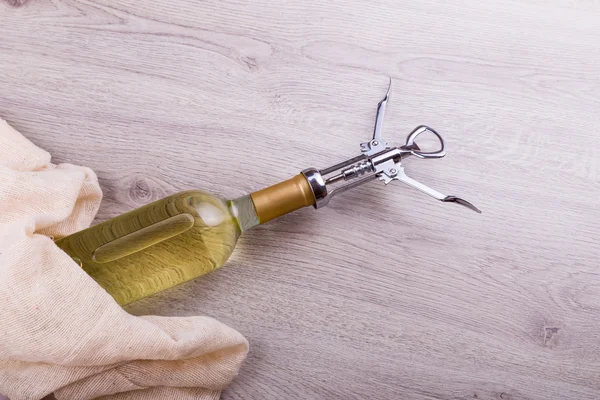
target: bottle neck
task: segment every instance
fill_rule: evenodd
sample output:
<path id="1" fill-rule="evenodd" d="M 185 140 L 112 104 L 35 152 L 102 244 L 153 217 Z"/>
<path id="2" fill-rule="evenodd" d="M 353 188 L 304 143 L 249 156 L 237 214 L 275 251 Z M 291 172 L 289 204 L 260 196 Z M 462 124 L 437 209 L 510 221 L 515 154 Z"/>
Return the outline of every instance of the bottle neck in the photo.
<path id="1" fill-rule="evenodd" d="M 229 209 L 236 218 L 241 232 L 242 233 L 260 224 L 254 204 L 250 195 L 245 195 L 228 202 Z"/>
<path id="2" fill-rule="evenodd" d="M 315 204 L 315 197 L 311 188 L 306 178 L 302 173 L 290 179 L 250 194 L 229 201 L 228 204 L 230 210 L 237 220 L 241 233 L 258 225 L 262 224 L 303 207 L 310 206 Z"/>
<path id="3" fill-rule="evenodd" d="M 304 207 L 310 206 L 315 204 L 315 197 L 309 183 L 303 174 L 299 174 L 290 179 L 250 194 L 250 197 L 254 206 L 257 218 L 260 224 L 266 223 L 271 220 Z"/>

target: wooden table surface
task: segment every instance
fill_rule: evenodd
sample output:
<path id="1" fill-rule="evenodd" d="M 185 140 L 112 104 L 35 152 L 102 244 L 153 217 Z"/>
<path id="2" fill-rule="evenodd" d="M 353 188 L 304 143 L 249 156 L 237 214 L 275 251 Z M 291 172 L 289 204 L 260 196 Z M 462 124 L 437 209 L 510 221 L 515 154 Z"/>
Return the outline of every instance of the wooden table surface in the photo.
<path id="1" fill-rule="evenodd" d="M 463 196 L 484 210 L 483 216 L 450 204 L 441 204 L 405 186 L 375 182 L 336 198 L 327 209 L 301 211 L 246 233 L 229 263 L 217 272 L 128 307 L 133 314 L 210 315 L 241 331 L 251 343 L 249 358 L 222 399 L 577 399 L 600 399 L 600 112 L 600 2 L 585 0 L 428 1 L 213 1 L 33 0 L 16 7 L 0 0 L 0 116 L 54 156 L 54 161 L 88 165 L 97 172 L 105 194 L 97 220 L 101 221 L 185 188 L 199 188 L 230 199 L 291 177 L 306 166 L 324 167 L 359 153 L 359 143 L 371 137 L 376 107 L 391 75 L 394 85 L 383 132 L 390 141 L 400 143 L 416 125 L 424 123 L 438 129 L 447 140 L 448 157 L 437 161 L 408 160 L 406 172 L 441 192 Z"/>

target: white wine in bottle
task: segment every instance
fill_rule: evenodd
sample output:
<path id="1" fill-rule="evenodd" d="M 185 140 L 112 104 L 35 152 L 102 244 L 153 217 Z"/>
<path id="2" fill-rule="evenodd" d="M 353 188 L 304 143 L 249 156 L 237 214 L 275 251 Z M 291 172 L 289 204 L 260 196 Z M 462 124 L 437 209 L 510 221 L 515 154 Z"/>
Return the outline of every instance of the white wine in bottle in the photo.
<path id="1" fill-rule="evenodd" d="M 253 194 L 255 200 L 249 195 L 228 202 L 199 191 L 187 191 L 175 194 L 66 237 L 55 243 L 65 251 L 119 303 L 124 305 L 207 273 L 223 265 L 231 254 L 241 233 L 286 211 L 286 206 L 298 208 L 312 204 L 310 189 L 304 177 L 300 175 L 277 186 Z M 261 220 L 256 210 L 255 203 L 269 203 L 278 209 L 268 207 L 261 209 Z M 272 196 L 286 196 L 286 205 L 278 204 Z M 299 183 L 303 185 L 299 192 L 295 192 Z"/>
<path id="2" fill-rule="evenodd" d="M 324 207 L 332 196 L 375 179 L 388 183 L 394 180 L 399 180 L 441 201 L 457 203 L 479 212 L 472 204 L 454 196 L 446 196 L 408 177 L 401 162 L 411 155 L 421 158 L 439 158 L 445 155 L 443 139 L 437 132 L 427 126 L 419 126 L 409 135 L 405 146 L 391 147 L 381 137 L 383 117 L 390 90 L 379 104 L 373 139 L 361 145 L 361 154 L 331 167 L 320 170 L 309 168 L 291 179 L 234 200 L 222 200 L 200 191 L 187 191 L 175 194 L 56 241 L 57 245 L 67 253 L 120 304 L 124 305 L 172 287 L 205 274 L 223 265 L 231 254 L 240 235 L 250 228 L 306 206 Z M 415 137 L 427 132 L 436 136 L 441 146 L 439 150 L 425 153 L 415 144 Z"/>

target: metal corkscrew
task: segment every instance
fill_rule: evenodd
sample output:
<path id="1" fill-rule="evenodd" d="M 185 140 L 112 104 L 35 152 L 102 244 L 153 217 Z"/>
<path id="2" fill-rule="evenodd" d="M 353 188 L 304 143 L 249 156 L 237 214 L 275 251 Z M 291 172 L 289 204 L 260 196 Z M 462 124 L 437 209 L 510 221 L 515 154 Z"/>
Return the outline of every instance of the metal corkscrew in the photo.
<path id="1" fill-rule="evenodd" d="M 388 100 L 389 102 L 392 79 L 384 98 L 378 104 L 372 140 L 360 144 L 361 154 L 355 157 L 327 168 L 319 170 L 315 168 L 305 169 L 302 173 L 310 185 L 316 201 L 313 205 L 317 208 L 327 205 L 333 196 L 355 187 L 376 179 L 383 181 L 386 185 L 395 180 L 400 181 L 442 202 L 453 202 L 466 207 L 480 214 L 482 212 L 470 202 L 455 196 L 445 195 L 407 176 L 402 163 L 407 157 L 414 156 L 421 159 L 432 159 L 441 158 L 446 155 L 444 140 L 440 134 L 430 127 L 423 125 L 416 127 L 408 136 L 405 144 L 397 147 L 390 146 L 382 136 L 383 122 Z M 439 141 L 440 146 L 438 150 L 425 152 L 421 150 L 415 141 L 419 136 L 426 133 L 433 134 Z"/>

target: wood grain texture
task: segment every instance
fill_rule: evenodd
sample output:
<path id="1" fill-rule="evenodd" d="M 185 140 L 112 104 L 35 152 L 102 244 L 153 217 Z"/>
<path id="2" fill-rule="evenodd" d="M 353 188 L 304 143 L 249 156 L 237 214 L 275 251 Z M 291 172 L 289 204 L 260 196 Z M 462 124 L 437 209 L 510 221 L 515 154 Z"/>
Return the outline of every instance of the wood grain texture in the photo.
<path id="1" fill-rule="evenodd" d="M 535 400 L 600 398 L 600 162 L 600 68 L 600 2 L 587 0 L 427 1 L 383 0 L 377 2 L 296 0 L 277 3 L 264 1 L 32 0 L 17 8 L 0 1 L 0 115 L 54 156 L 54 161 L 88 165 L 98 173 L 105 195 L 97 220 L 103 220 L 179 190 L 201 188 L 228 199 L 273 184 L 309 166 L 323 167 L 353 155 L 372 132 L 375 108 L 391 75 L 395 86 L 386 116 L 385 133 L 390 140 L 402 141 L 411 129 L 422 122 L 438 129 L 448 141 L 448 157 L 438 161 L 409 160 L 406 172 L 434 188 L 470 199 L 485 212 L 482 216 L 454 206 L 440 204 L 404 186 L 372 184 L 336 198 L 328 209 L 300 211 L 247 233 L 226 268 L 129 307 L 132 314 L 211 315 L 240 330 L 252 343 L 248 361 L 222 399 L 426 399 Z"/>

